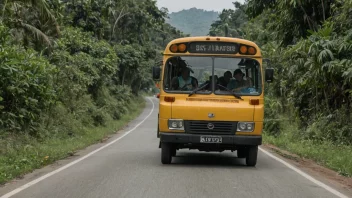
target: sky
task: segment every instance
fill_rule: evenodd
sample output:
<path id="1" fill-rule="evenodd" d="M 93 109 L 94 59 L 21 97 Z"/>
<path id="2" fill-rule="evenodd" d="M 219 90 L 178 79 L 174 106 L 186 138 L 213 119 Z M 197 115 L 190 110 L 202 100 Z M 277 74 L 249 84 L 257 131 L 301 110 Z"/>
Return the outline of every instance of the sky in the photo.
<path id="1" fill-rule="evenodd" d="M 238 1 L 242 3 L 246 0 L 157 0 L 157 4 L 159 8 L 164 7 L 168 8 L 168 9 L 170 13 L 175 12 L 177 12 L 184 9 L 189 9 L 195 7 L 199 9 L 202 9 L 210 11 L 216 11 L 220 12 L 224 9 L 234 8 L 232 2 Z"/>

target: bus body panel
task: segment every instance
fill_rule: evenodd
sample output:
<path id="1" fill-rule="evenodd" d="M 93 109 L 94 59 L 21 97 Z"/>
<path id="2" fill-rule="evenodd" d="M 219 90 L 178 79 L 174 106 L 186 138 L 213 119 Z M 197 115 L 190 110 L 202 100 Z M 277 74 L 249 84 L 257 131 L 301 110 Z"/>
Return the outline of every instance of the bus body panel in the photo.
<path id="1" fill-rule="evenodd" d="M 164 96 L 161 92 L 159 100 L 159 118 L 168 119 L 172 117 L 172 110 L 171 112 L 172 103 L 166 102 L 164 100 L 165 94 Z"/>
<path id="2" fill-rule="evenodd" d="M 262 122 L 264 118 L 264 104 L 260 104 L 255 106 L 254 115 L 254 121 L 258 122 Z"/>
<path id="3" fill-rule="evenodd" d="M 197 120 L 222 121 L 253 121 L 254 113 L 254 106 L 249 104 L 248 97 L 243 101 L 236 99 L 230 99 L 226 97 L 220 96 L 204 96 L 200 95 L 194 96 L 189 97 L 184 95 L 177 96 L 175 101 L 172 105 L 172 119 Z M 213 114 L 214 117 L 209 117 L 209 114 Z"/>
<path id="4" fill-rule="evenodd" d="M 257 52 L 258 53 L 253 56 L 261 57 L 261 51 L 257 45 L 254 42 L 242 39 L 225 37 L 207 37 L 202 36 L 198 37 L 187 37 L 183 38 L 175 39 L 168 44 L 165 49 L 164 54 L 165 55 L 172 55 L 170 54 L 179 55 L 190 55 L 190 54 L 189 52 L 183 53 L 178 53 L 178 54 L 170 52 L 170 46 L 173 44 L 180 43 L 193 42 L 197 41 L 208 42 L 229 42 L 245 44 L 256 48 Z M 192 55 L 197 55 L 206 56 L 210 54 L 191 54 Z"/>

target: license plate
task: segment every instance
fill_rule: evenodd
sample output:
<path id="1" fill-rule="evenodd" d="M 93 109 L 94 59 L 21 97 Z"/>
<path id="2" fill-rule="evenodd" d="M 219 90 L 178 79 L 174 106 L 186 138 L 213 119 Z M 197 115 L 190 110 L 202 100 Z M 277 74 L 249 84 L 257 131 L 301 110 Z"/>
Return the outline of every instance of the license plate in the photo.
<path id="1" fill-rule="evenodd" d="M 201 136 L 200 138 L 200 142 L 203 143 L 222 143 L 222 137 L 206 136 Z"/>

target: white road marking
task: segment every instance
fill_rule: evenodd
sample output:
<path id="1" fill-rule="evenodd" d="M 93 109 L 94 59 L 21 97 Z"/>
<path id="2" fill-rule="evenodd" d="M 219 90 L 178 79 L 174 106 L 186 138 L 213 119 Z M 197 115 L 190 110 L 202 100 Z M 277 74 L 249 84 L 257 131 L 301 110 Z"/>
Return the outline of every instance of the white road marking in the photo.
<path id="1" fill-rule="evenodd" d="M 147 98 L 151 101 L 152 105 L 152 109 L 150 113 L 139 123 L 133 128 L 127 132 L 117 139 L 101 147 L 78 159 L 60 168 L 49 173 L 30 182 L 6 194 L 0 197 L 1 198 L 8 198 L 30 187 L 47 178 L 64 170 L 91 156 L 96 153 L 109 146 L 115 143 L 120 140 L 127 135 L 132 132 L 139 126 L 143 123 L 144 123 L 146 119 L 148 119 L 153 112 L 155 107 L 154 102 L 149 98 Z"/>
<path id="2" fill-rule="evenodd" d="M 297 173 L 314 183 L 319 186 L 323 188 L 340 198 L 348 198 L 347 196 L 341 193 L 327 185 L 315 179 L 309 175 L 300 170 L 287 162 L 277 157 L 265 150 L 261 148 L 259 148 L 260 150 L 261 151 L 270 157 L 280 162 Z"/>

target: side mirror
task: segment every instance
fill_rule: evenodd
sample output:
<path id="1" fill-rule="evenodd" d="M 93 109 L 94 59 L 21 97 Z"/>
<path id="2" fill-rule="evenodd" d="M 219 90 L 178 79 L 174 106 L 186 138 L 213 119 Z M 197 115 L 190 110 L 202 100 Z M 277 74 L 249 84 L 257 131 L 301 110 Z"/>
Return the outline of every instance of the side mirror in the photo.
<path id="1" fill-rule="evenodd" d="M 265 71 L 265 81 L 269 83 L 271 83 L 273 80 L 274 73 L 274 69 L 272 68 L 267 68 Z"/>
<path id="2" fill-rule="evenodd" d="M 160 80 L 161 68 L 158 66 L 154 66 L 152 70 L 153 81 L 154 80 Z"/>

